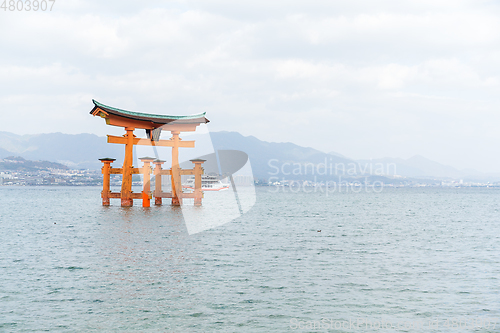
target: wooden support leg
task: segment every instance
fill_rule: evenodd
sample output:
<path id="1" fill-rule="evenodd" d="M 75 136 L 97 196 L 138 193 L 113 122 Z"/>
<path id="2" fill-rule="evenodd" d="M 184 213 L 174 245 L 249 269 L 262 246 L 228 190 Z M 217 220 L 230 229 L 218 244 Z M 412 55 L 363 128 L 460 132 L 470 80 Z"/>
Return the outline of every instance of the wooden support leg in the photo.
<path id="1" fill-rule="evenodd" d="M 162 205 L 162 199 L 161 195 L 162 191 L 162 184 L 161 177 L 162 165 L 165 161 L 160 160 L 156 160 L 154 161 L 155 167 L 154 171 L 155 179 L 155 189 L 154 193 L 155 201 L 155 205 Z"/>
<path id="2" fill-rule="evenodd" d="M 143 175 L 143 190 L 142 195 L 143 207 L 150 207 L 150 181 L 151 167 L 150 163 L 154 161 L 154 159 L 149 157 L 140 158 L 140 159 L 144 164 L 141 172 Z"/>
<path id="3" fill-rule="evenodd" d="M 195 185 L 194 194 L 194 205 L 197 206 L 201 206 L 202 204 L 202 189 L 201 191 L 202 183 L 202 176 L 203 172 L 202 163 L 206 161 L 205 160 L 198 159 L 190 161 L 194 164 Z"/>
<path id="4" fill-rule="evenodd" d="M 180 171 L 178 154 L 179 142 L 180 140 L 178 131 L 172 131 L 172 136 L 171 140 L 173 141 L 172 152 L 172 166 L 171 170 L 172 170 L 171 174 L 172 192 L 172 205 L 178 206 L 182 205 L 182 191 L 181 176 Z"/>
<path id="5" fill-rule="evenodd" d="M 142 195 L 142 207 L 150 207 L 150 200 L 148 192 L 150 191 L 147 192 L 143 190 Z"/>
<path id="6" fill-rule="evenodd" d="M 110 172 L 111 164 L 115 159 L 108 158 L 104 158 L 99 160 L 104 163 L 103 164 L 102 170 L 103 178 L 103 189 L 101 194 L 102 200 L 102 205 L 105 206 L 109 206 L 110 204 Z"/>
<path id="7" fill-rule="evenodd" d="M 180 169 L 177 165 L 177 167 L 172 167 L 172 174 L 171 178 L 172 186 L 172 205 L 179 206 L 182 204 L 182 196 L 181 198 L 182 192 L 181 177 L 180 173 Z"/>
<path id="8" fill-rule="evenodd" d="M 132 191 L 132 185 L 133 151 L 133 144 L 134 136 L 133 134 L 134 128 L 130 127 L 126 127 L 126 136 L 127 142 L 125 148 L 125 155 L 123 167 L 122 181 L 121 196 L 121 206 L 126 207 L 133 206 Z"/>

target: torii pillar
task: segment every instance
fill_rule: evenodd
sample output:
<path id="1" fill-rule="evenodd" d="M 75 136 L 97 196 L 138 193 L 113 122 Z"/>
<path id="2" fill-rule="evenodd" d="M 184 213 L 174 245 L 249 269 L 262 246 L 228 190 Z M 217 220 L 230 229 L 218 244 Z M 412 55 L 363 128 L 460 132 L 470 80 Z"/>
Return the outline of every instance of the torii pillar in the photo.
<path id="1" fill-rule="evenodd" d="M 132 127 L 125 127 L 126 132 L 125 137 L 125 156 L 123 164 L 123 173 L 121 191 L 121 206 L 126 207 L 133 206 L 132 189 L 132 179 L 133 157 L 133 142 L 134 136 L 133 131 L 136 129 Z"/>
<path id="2" fill-rule="evenodd" d="M 151 162 L 154 162 L 155 159 L 150 157 L 144 157 L 139 159 L 144 163 L 143 168 L 143 169 L 141 173 L 143 174 L 143 189 L 142 193 L 143 207 L 150 207 L 150 198 L 151 200 L 150 189 L 151 185 L 150 184 L 151 177 L 150 176 L 152 171 Z"/>
<path id="3" fill-rule="evenodd" d="M 161 197 L 162 189 L 162 182 L 161 178 L 162 174 L 162 164 L 166 162 L 162 160 L 155 160 L 154 162 L 155 166 L 154 170 L 155 180 L 155 189 L 154 193 L 155 201 L 155 205 L 162 205 L 162 195 Z"/>
<path id="4" fill-rule="evenodd" d="M 105 206 L 109 206 L 110 204 L 110 177 L 111 163 L 115 161 L 115 159 L 111 158 L 101 158 L 100 160 L 103 164 L 102 170 L 103 178 L 103 190 L 101 194 L 102 200 L 102 205 Z"/>
<path id="5" fill-rule="evenodd" d="M 172 205 L 178 206 L 182 204 L 182 198 L 179 194 L 182 192 L 182 188 L 180 170 L 178 154 L 179 142 L 180 140 L 178 131 L 172 131 L 172 136 L 171 140 L 173 141 L 172 154 L 171 182 L 172 186 Z"/>

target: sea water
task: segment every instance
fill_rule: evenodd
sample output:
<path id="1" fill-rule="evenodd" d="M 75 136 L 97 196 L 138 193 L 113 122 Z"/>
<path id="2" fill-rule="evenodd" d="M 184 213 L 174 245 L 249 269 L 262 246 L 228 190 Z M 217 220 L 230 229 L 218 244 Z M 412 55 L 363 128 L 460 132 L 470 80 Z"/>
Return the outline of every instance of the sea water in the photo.
<path id="1" fill-rule="evenodd" d="M 139 200 L 134 207 L 122 208 L 115 199 L 110 207 L 101 207 L 99 187 L 12 187 L 0 186 L 0 332 L 274 332 L 355 331 L 434 332 L 466 331 L 489 332 L 500 331 L 500 190 L 493 188 L 385 188 L 380 191 L 339 191 L 332 193 L 276 190 L 270 187 L 256 187 L 257 202 L 250 211 L 223 225 L 191 235 L 187 232 L 181 208 L 165 205 L 142 208 Z M 206 194 L 205 206 L 210 203 L 209 196 L 221 195 L 216 192 Z"/>

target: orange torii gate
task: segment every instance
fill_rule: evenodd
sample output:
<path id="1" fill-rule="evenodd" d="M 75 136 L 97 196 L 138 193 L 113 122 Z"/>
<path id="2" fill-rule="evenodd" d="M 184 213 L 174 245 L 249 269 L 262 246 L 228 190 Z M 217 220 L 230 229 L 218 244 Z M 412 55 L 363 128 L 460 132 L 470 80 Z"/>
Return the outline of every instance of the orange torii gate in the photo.
<path id="1" fill-rule="evenodd" d="M 150 175 L 153 171 L 151 163 L 155 164 L 154 172 L 155 178 L 155 189 L 153 193 L 156 205 L 162 205 L 162 198 L 172 198 L 172 205 L 182 205 L 182 198 L 194 198 L 194 205 L 201 205 L 202 194 L 201 187 L 201 177 L 203 173 L 202 164 L 204 160 L 191 160 L 194 164 L 194 169 L 181 169 L 179 165 L 178 147 L 194 148 L 195 141 L 183 141 L 179 136 L 180 132 L 195 131 L 197 126 L 209 122 L 204 113 L 188 116 L 176 116 L 148 114 L 123 110 L 105 105 L 93 100 L 94 106 L 90 113 L 94 116 L 99 116 L 105 119 L 107 125 L 124 127 L 126 133 L 123 137 L 108 135 L 108 143 L 125 144 L 125 156 L 122 168 L 114 168 L 110 166 L 115 159 L 109 158 L 100 159 L 103 164 L 103 183 L 102 200 L 104 206 L 108 206 L 111 198 L 121 198 L 121 206 L 133 206 L 133 199 L 143 199 L 143 207 L 149 207 L 152 194 L 150 190 Z M 172 147 L 172 164 L 171 169 L 162 169 L 163 161 L 148 157 L 140 158 L 144 165 L 140 168 L 133 168 L 133 145 Z M 195 175 L 195 193 L 182 193 L 181 175 Z M 132 174 L 144 174 L 142 193 L 132 193 L 132 178 Z M 110 174 L 122 174 L 121 192 L 110 192 Z M 171 175 L 172 192 L 163 192 L 161 188 L 161 175 Z M 145 129 L 149 139 L 137 138 L 133 133 L 135 129 Z M 161 130 L 171 131 L 172 137 L 168 140 L 159 140 Z"/>

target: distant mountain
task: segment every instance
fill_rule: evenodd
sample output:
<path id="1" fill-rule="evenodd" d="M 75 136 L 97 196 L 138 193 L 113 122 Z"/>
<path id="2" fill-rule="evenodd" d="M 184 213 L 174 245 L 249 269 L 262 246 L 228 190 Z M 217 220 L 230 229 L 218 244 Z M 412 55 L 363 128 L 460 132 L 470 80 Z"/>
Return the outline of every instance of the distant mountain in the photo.
<path id="1" fill-rule="evenodd" d="M 421 170 L 427 175 L 431 176 L 440 177 L 458 178 L 463 176 L 464 174 L 460 171 L 450 166 L 444 165 L 434 161 L 432 161 L 420 155 L 416 155 L 406 160 L 407 165 L 409 165 Z"/>
<path id="2" fill-rule="evenodd" d="M 307 147 L 302 147 L 292 143 L 278 143 L 262 141 L 252 136 L 244 136 L 236 132 L 210 132 L 212 143 L 215 149 L 222 150 L 239 150 L 247 153 L 250 159 L 255 177 L 261 179 L 266 179 L 273 177 L 289 179 L 334 180 L 335 169 L 341 174 L 343 180 L 373 175 L 372 177 L 384 177 L 396 175 L 407 177 L 427 178 L 484 179 L 488 177 L 499 179 L 498 175 L 485 175 L 473 170 L 462 171 L 430 160 L 418 155 L 406 160 L 398 158 L 387 158 L 368 160 L 353 160 L 334 152 L 326 153 Z M 122 165 L 124 150 L 123 145 L 108 144 L 106 138 L 90 134 L 78 134 L 74 135 L 58 133 L 31 135 L 18 135 L 6 132 L 0 132 L 0 158 L 15 155 L 30 160 L 45 160 L 63 164 L 71 168 L 82 169 L 99 169 L 102 165 L 98 158 L 109 157 L 117 159 L 114 165 Z"/>
<path id="3" fill-rule="evenodd" d="M 485 175 L 478 171 L 472 169 L 464 170 L 459 170 L 450 166 L 433 161 L 419 155 L 416 155 L 408 159 L 394 158 L 386 158 L 366 160 L 358 160 L 359 165 L 370 165 L 374 168 L 382 168 L 386 171 L 385 174 L 390 175 L 398 175 L 408 177 L 432 177 L 448 179 L 468 179 L 475 178 L 479 179 L 492 178 L 498 178 L 498 175 Z"/>
<path id="4" fill-rule="evenodd" d="M 12 154 L 12 152 L 10 152 L 2 148 L 0 148 L 0 158 L 6 157 Z"/>
<path id="5" fill-rule="evenodd" d="M 343 155 L 333 151 L 329 152 L 328 154 L 339 157 L 346 159 L 350 159 L 349 158 Z"/>
<path id="6" fill-rule="evenodd" d="M 210 133 L 213 145 L 217 150 L 229 149 L 240 150 L 248 154 L 251 162 L 254 175 L 258 178 L 266 179 L 272 176 L 280 178 L 293 179 L 306 179 L 315 177 L 311 171 L 311 166 L 306 170 L 305 164 L 323 164 L 330 165 L 355 163 L 354 161 L 322 152 L 312 148 L 302 147 L 292 143 L 275 143 L 262 141 L 252 136 L 244 136 L 236 132 L 231 132 L 223 131 Z M 319 179 L 326 178 L 321 175 L 317 175 Z M 299 169 L 298 163 L 304 166 Z M 276 168 L 280 169 L 278 173 L 273 174 L 277 172 Z"/>
<path id="7" fill-rule="evenodd" d="M 53 162 L 45 161 L 30 161 L 18 156 L 10 156 L 0 160 L 0 170 L 17 171 L 37 171 L 53 169 L 69 169 L 68 167 L 62 164 Z"/>
<path id="8" fill-rule="evenodd" d="M 114 165 L 120 165 L 123 160 L 124 149 L 122 145 L 108 144 L 106 138 L 90 134 L 78 134 L 74 135 L 58 133 L 31 135 L 18 135 L 6 132 L 0 132 L 0 158 L 14 154 L 32 160 L 49 160 L 64 164 L 72 168 L 80 168 L 99 169 L 102 165 L 98 158 L 109 157 L 118 158 Z M 210 132 L 211 138 L 214 148 L 220 150 L 229 149 L 240 150 L 248 154 L 250 158 L 254 174 L 257 178 L 266 179 L 272 175 L 280 178 L 293 179 L 300 179 L 313 178 L 311 171 L 312 165 L 323 164 L 356 164 L 352 160 L 324 153 L 312 148 L 302 147 L 292 143 L 275 143 L 262 141 L 252 136 L 244 136 L 236 132 L 224 132 Z M 299 169 L 298 165 L 306 165 L 310 166 L 308 170 Z M 276 167 L 280 170 L 275 175 Z"/>
<path id="9" fill-rule="evenodd" d="M 31 160 L 48 160 L 64 164 L 72 168 L 93 169 L 97 169 L 101 167 L 101 163 L 97 158 L 108 157 L 122 157 L 124 148 L 118 145 L 107 144 L 106 138 L 91 134 L 79 134 L 73 135 L 69 134 L 57 133 L 30 135 L 18 135 L 6 132 L 0 132 L 0 159 L 13 154 Z"/>

